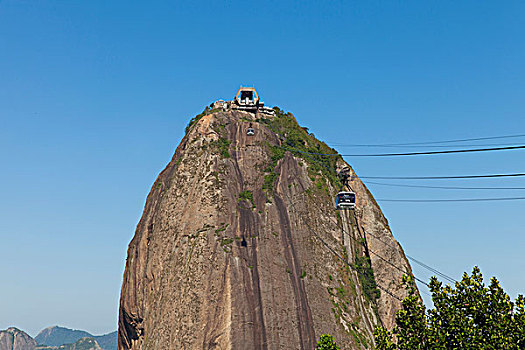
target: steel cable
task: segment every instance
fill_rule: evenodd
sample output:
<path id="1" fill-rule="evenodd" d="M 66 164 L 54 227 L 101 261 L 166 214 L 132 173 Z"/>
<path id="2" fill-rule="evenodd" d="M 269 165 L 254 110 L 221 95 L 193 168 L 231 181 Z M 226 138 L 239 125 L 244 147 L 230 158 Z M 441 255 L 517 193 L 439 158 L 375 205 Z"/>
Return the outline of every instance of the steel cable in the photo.
<path id="1" fill-rule="evenodd" d="M 328 156 L 335 156 L 358 157 L 382 157 L 405 156 L 434 155 L 443 154 L 468 153 L 477 152 L 499 151 L 510 150 L 525 149 L 525 145 L 521 145 L 517 146 L 502 147 L 488 148 L 467 149 L 453 150 L 437 151 L 419 152 L 397 153 L 388 153 L 366 154 L 340 154 L 320 153 L 310 152 L 298 150 L 293 150 L 297 152 L 315 155 Z M 291 149 L 281 146 L 280 147 L 286 150 L 290 150 Z"/>
<path id="2" fill-rule="evenodd" d="M 450 186 L 437 186 L 423 185 L 419 185 L 399 184 L 385 183 L 370 181 L 366 181 L 366 184 L 371 184 L 384 186 L 397 187 L 421 188 L 440 189 L 463 190 L 525 190 L 525 187 L 472 187 Z"/>
<path id="3" fill-rule="evenodd" d="M 421 142 L 401 143 L 377 144 L 354 144 L 350 146 L 382 146 L 394 146 L 417 145 L 421 145 L 438 144 L 449 143 L 466 142 L 471 141 L 490 140 L 497 139 L 516 138 L 525 137 L 525 134 L 518 134 L 516 135 L 508 135 L 498 136 L 486 137 L 474 138 L 456 139 L 452 140 L 432 141 Z"/>

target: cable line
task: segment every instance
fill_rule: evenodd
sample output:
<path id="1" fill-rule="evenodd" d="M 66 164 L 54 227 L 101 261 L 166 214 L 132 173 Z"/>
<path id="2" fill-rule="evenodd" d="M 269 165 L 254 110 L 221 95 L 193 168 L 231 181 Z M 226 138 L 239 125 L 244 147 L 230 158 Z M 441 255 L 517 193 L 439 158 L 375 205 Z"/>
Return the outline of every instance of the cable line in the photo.
<path id="1" fill-rule="evenodd" d="M 421 266 L 429 270 L 430 271 L 435 273 L 446 279 L 450 282 L 454 283 L 459 282 L 451 277 L 450 277 L 445 274 L 440 272 L 439 270 L 435 269 L 416 259 L 410 256 L 406 255 L 407 257 L 408 258 L 416 263 Z"/>
<path id="2" fill-rule="evenodd" d="M 467 202 L 490 201 L 502 201 L 521 200 L 525 200 L 525 197 L 499 197 L 497 198 L 477 198 L 455 199 L 376 199 L 377 201 L 388 202 L 444 202 Z"/>
<path id="3" fill-rule="evenodd" d="M 457 280 L 422 262 L 406 254 L 405 255 L 407 258 L 413 261 L 417 264 L 438 275 L 452 283 L 458 282 Z M 383 241 L 378 237 L 374 235 L 369 232 L 364 231 L 365 236 L 367 234 L 375 238 L 381 242 L 393 248 L 398 249 L 395 246 Z M 422 283 L 428 287 L 428 285 L 426 282 L 422 281 L 418 278 L 412 273 L 415 280 Z M 367 247 L 368 250 L 386 262 L 386 259 L 380 256 Z M 311 157 L 307 156 L 309 158 L 318 163 L 319 165 L 324 166 L 324 165 L 315 159 Z M 349 234 L 342 228 L 343 233 L 346 233 L 349 237 L 354 238 Z M 293 207 L 296 208 L 292 200 L 291 202 Z M 334 169 L 328 168 L 332 170 Z M 396 269 L 400 269 L 396 267 Z M 404 273 L 408 273 L 403 271 Z M 369 183 L 371 182 L 366 182 Z"/>
<path id="4" fill-rule="evenodd" d="M 450 176 L 359 176 L 360 179 L 390 179 L 411 180 L 431 180 L 454 179 L 462 179 L 485 178 L 489 178 L 512 177 L 521 177 L 525 176 L 525 173 L 512 173 L 508 174 L 498 174 L 476 175 L 472 175 Z"/>
<path id="5" fill-rule="evenodd" d="M 515 173 L 513 174 L 466 175 L 462 176 L 436 176 L 414 177 L 361 177 L 359 178 L 382 179 L 460 179 L 483 178 L 514 177 L 525 176 L 525 173 Z M 455 202 L 476 201 L 484 201 L 523 200 L 525 197 L 511 197 L 509 198 L 491 198 L 457 199 L 423 200 L 413 199 L 377 199 L 381 201 L 412 202 L 442 202 L 451 201 Z M 430 152 L 420 152 L 388 154 L 372 155 L 358 155 L 362 156 L 410 155 L 458 153 L 505 150 L 512 149 L 523 149 L 525 146 L 480 149 L 460 150 L 454 150 Z M 504 189 L 521 190 L 525 187 L 468 187 L 446 186 L 435 186 L 392 184 L 388 184 L 373 182 L 366 182 L 368 183 L 391 186 L 450 189 L 466 189 L 470 190 L 475 189 L 493 190 Z M 406 257 L 422 267 L 438 275 L 444 279 L 452 283 L 457 283 L 457 280 L 422 262 L 409 255 L 405 254 Z M 525 137 L 525 135 L 514 135 L 480 138 L 443 141 L 430 142 L 426 144 L 440 143 L 472 141 L 503 138 L 520 137 Z M 352 269 L 358 273 L 357 269 L 327 244 L 315 231 L 308 227 L 311 232 L 336 256 Z M 376 256 L 404 274 L 409 274 L 409 273 L 373 251 L 367 245 L 366 250 Z M 295 149 L 279 146 L 283 149 L 293 152 L 298 152 L 304 154 L 327 156 L 339 156 L 339 154 L 327 154 L 307 152 Z M 403 301 L 387 289 L 376 283 L 378 288 L 399 301 Z M 378 237 L 368 232 L 364 231 L 365 237 L 367 233 L 381 242 L 396 249 L 397 247 L 385 242 Z M 323 164 L 312 157 L 306 156 L 320 165 L 334 172 L 334 169 Z M 415 280 L 429 287 L 428 284 L 411 273 Z M 358 240 L 342 228 L 342 232 L 355 241 Z M 390 144 L 387 146 L 402 145 L 412 145 L 411 144 Z M 290 200 L 289 196 L 285 193 L 290 201 L 291 205 L 295 208 L 294 202 Z M 381 146 L 379 145 L 360 145 L 363 146 Z M 424 144 L 426 143 L 412 143 L 415 144 Z"/>
<path id="6" fill-rule="evenodd" d="M 409 177 L 398 177 L 364 176 L 359 176 L 360 179 L 379 179 L 420 180 L 433 180 L 456 179 L 496 178 L 505 177 L 520 177 L 525 176 L 525 173 L 512 173 L 510 174 L 498 174 L 476 175 L 444 176 L 431 176 Z M 367 183 L 374 183 L 380 185 L 403 187 L 437 188 L 444 189 L 480 190 L 525 190 L 525 187 L 469 187 L 447 186 L 435 186 L 415 185 L 393 184 L 386 184 L 367 181 Z M 459 199 L 427 200 L 403 199 L 384 199 L 380 201 L 415 202 L 449 202 L 447 201 L 458 202 L 490 201 L 493 200 L 501 201 L 508 200 L 520 200 L 524 198 L 520 197 L 509 197 L 511 198 Z M 334 169 L 323 164 L 312 157 L 305 155 L 318 164 L 334 172 Z M 295 149 L 296 150 L 288 149 L 290 151 L 296 151 L 302 153 L 308 153 Z"/>
<path id="7" fill-rule="evenodd" d="M 443 278 L 453 283 L 458 282 L 458 281 L 442 272 L 422 262 L 407 254 L 404 255 L 409 259 L 412 260 L 419 265 L 439 275 Z M 368 235 L 374 238 L 385 245 L 389 246 L 395 249 L 399 248 L 398 247 L 394 245 L 384 241 L 379 237 L 371 233 L 364 230 L 365 235 Z"/>
<path id="8" fill-rule="evenodd" d="M 516 173 L 514 174 L 501 174 L 479 175 L 452 176 L 400 177 L 361 177 L 359 178 L 396 179 L 456 179 L 479 178 L 512 177 L 525 176 L 525 173 Z M 525 189 L 525 188 L 515 187 L 492 188 L 482 187 L 474 188 L 470 187 L 438 186 L 427 186 L 388 184 L 377 183 L 375 184 L 409 187 L 424 187 L 435 188 L 458 189 Z M 475 201 L 498 200 L 510 200 L 525 199 L 525 197 L 512 197 L 514 198 L 470 199 L 440 200 L 391 200 L 387 199 L 381 201 L 416 201 L 420 202 L 451 201 Z M 421 266 L 438 275 L 452 283 L 458 282 L 455 279 L 424 263 L 410 256 L 405 254 L 406 257 Z M 335 255 L 355 271 L 359 273 L 354 266 L 340 256 L 314 231 L 308 227 L 309 230 Z M 405 271 L 367 247 L 368 251 L 395 268 L 405 274 L 410 274 Z M 301 150 L 288 148 L 279 146 L 284 149 L 293 152 L 298 152 L 303 154 L 307 154 L 329 156 L 340 156 L 337 154 L 326 154 L 306 152 Z M 383 287 L 377 284 L 377 287 L 401 302 L 401 300 Z M 306 156 L 320 165 L 333 171 L 334 169 L 323 164 L 312 157 Z M 365 231 L 365 235 L 367 234 L 392 247 L 397 248 L 383 241 L 379 238 L 370 233 Z M 411 274 L 415 280 L 423 284 L 428 287 L 427 283 L 417 278 L 412 272 Z M 357 240 L 343 229 L 341 230 L 351 238 Z M 291 200 L 290 202 L 295 210 L 295 206 Z M 520 146 L 520 148 L 525 148 L 525 146 Z M 437 154 L 442 152 L 433 152 Z"/>
<path id="9" fill-rule="evenodd" d="M 395 268 L 405 274 L 409 274 L 417 281 L 428 287 L 430 286 L 427 283 L 417 277 L 412 273 L 411 274 L 405 271 L 383 257 L 373 251 L 369 247 L 365 247 L 368 251 Z M 457 282 L 456 280 L 443 273 L 438 270 L 431 267 L 416 259 L 405 254 L 406 257 L 412 260 L 418 264 L 435 273 L 452 283 Z M 315 231 L 308 227 L 308 228 L 329 250 L 341 260 L 355 271 L 358 273 L 360 272 L 354 266 L 337 254 Z M 402 300 L 386 289 L 380 285 L 376 283 L 377 287 L 399 301 L 403 301 Z M 376 236 L 373 235 L 364 231 L 365 235 L 367 234 L 377 239 L 383 243 L 395 248 L 397 251 L 397 248 L 383 241 Z M 286 193 L 284 193 L 289 200 L 293 208 L 296 209 L 294 203 Z M 342 228 L 343 233 L 346 233 L 351 239 L 357 240 L 353 237 Z M 324 165 L 312 157 L 308 157 L 320 165 L 324 166 Z M 324 167 L 334 170 L 326 166 Z M 428 295 L 430 295 L 423 291 L 421 291 Z"/>
<path id="10" fill-rule="evenodd" d="M 519 173 L 513 174 L 501 174 L 479 175 L 453 176 L 427 177 L 359 177 L 362 179 L 366 178 L 389 179 L 458 179 L 481 178 L 512 177 L 525 176 L 525 174 Z M 366 183 L 368 183 L 391 186 L 410 187 L 435 188 L 446 189 L 474 189 L 478 190 L 481 189 L 486 190 L 491 189 L 496 190 L 500 189 L 519 190 L 525 189 L 524 187 L 468 187 L 446 186 L 436 186 L 414 185 L 392 184 L 387 184 L 367 181 Z M 439 275 L 443 278 L 453 283 L 457 282 L 456 280 L 441 272 L 410 256 L 405 254 L 406 257 L 412 260 L 417 264 Z M 514 197 L 512 198 L 472 199 L 440 200 L 415 200 L 418 201 L 432 202 L 439 201 L 460 201 L 462 202 L 467 201 L 506 200 L 512 200 L 525 199 L 520 197 L 518 198 Z M 318 161 L 312 157 L 306 156 L 320 165 L 333 170 Z M 368 232 L 365 233 L 377 239 L 383 243 L 392 246 Z M 387 199 L 381 201 L 415 201 L 413 200 L 391 200 Z"/>
<path id="11" fill-rule="evenodd" d="M 365 248 L 371 253 L 375 255 L 381 260 L 385 262 L 404 274 L 409 275 L 413 275 L 411 276 L 415 278 L 414 279 L 428 287 L 430 286 L 424 281 L 415 276 L 413 273 L 411 274 L 403 269 L 399 267 L 387 259 L 376 253 L 369 248 Z M 355 242 L 360 243 L 357 239 L 353 237 L 347 232 L 343 229 L 342 228 L 343 233 L 347 234 L 350 238 L 354 240 Z M 361 235 L 359 237 L 363 238 Z"/>
<path id="12" fill-rule="evenodd" d="M 415 179 L 419 180 L 434 179 L 461 179 L 484 178 L 515 177 L 525 176 L 525 173 L 514 173 L 512 174 L 500 174 L 478 175 L 448 176 L 405 177 L 360 177 L 361 179 L 370 178 L 375 179 Z M 464 202 L 487 201 L 523 200 L 525 197 L 513 197 L 509 198 L 486 198 L 464 199 L 423 200 L 401 199 L 378 199 L 378 201 L 414 202 Z M 407 187 L 438 188 L 447 189 L 456 189 L 497 190 L 501 189 L 518 190 L 524 190 L 524 187 L 468 187 L 446 186 L 402 185 L 404 184 L 385 184 L 366 181 L 374 184 Z M 422 262 L 410 256 L 405 254 L 407 258 L 413 261 L 417 264 L 434 273 L 440 276 L 444 279 L 452 283 L 456 283 L 457 280 Z M 412 275 L 415 280 L 422 283 L 428 287 L 428 284 L 418 278 L 413 273 Z M 312 157 L 306 156 L 320 165 L 332 170 Z M 376 253 L 369 249 L 370 252 L 392 265 L 392 264 Z M 387 244 L 375 236 L 366 231 L 365 233 L 381 241 L 382 243 Z M 287 150 L 303 153 L 309 153 L 298 150 L 287 149 Z M 349 237 L 353 238 L 353 237 L 346 233 Z M 400 270 L 397 266 L 396 269 Z"/>
<path id="13" fill-rule="evenodd" d="M 525 173 L 511 173 L 509 174 L 498 174 L 476 175 L 443 176 L 357 176 L 361 179 L 386 179 L 409 180 L 433 180 L 456 179 L 494 178 L 507 177 L 521 177 L 525 176 Z M 297 152 L 305 154 L 310 159 L 319 165 L 328 169 L 331 171 L 336 171 L 331 167 L 327 166 L 312 157 L 308 156 L 308 154 L 338 156 L 338 154 L 328 154 L 312 153 L 294 149 L 278 146 L 283 149 L 293 152 Z M 388 184 L 390 186 L 409 187 L 447 188 L 448 189 L 471 189 L 466 187 L 442 186 L 444 187 L 434 186 L 426 186 L 395 184 Z M 525 189 L 524 187 L 495 187 L 491 188 L 477 187 L 473 187 L 472 189 L 492 189 L 496 190 L 500 189 L 519 190 Z M 366 183 L 374 183 L 374 182 L 367 181 Z M 387 184 L 375 183 L 376 184 L 387 185 Z"/>
<path id="14" fill-rule="evenodd" d="M 398 187 L 424 188 L 439 189 L 467 190 L 525 190 L 525 187 L 472 187 L 450 186 L 441 186 L 419 185 L 400 184 L 384 183 L 371 181 L 367 181 L 366 184 L 372 184 L 385 186 Z"/>
<path id="15" fill-rule="evenodd" d="M 518 146 L 488 148 L 467 149 L 453 150 L 437 151 L 419 152 L 397 153 L 388 153 L 366 154 L 335 154 L 317 153 L 298 150 L 294 150 L 284 147 L 280 146 L 281 148 L 292 151 L 309 154 L 315 155 L 328 156 L 335 156 L 358 157 L 381 157 L 404 156 L 434 155 L 441 154 L 468 153 L 477 152 L 500 151 L 508 150 L 525 149 L 525 145 L 520 145 Z"/>
<path id="16" fill-rule="evenodd" d="M 375 147 L 394 146 L 417 145 L 426 145 L 435 144 L 452 143 L 472 141 L 489 140 L 497 139 L 516 138 L 525 137 L 525 134 L 516 134 L 514 135 L 495 136 L 491 137 L 470 138 L 458 139 L 449 140 L 435 141 L 416 142 L 404 143 L 398 143 L 376 144 L 351 144 L 350 146 L 368 147 L 370 146 Z"/>
<path id="17" fill-rule="evenodd" d="M 406 254 L 405 255 L 407 258 L 413 261 L 417 264 L 434 273 L 440 276 L 444 279 L 452 283 L 458 282 L 457 280 L 422 262 Z M 309 227 L 307 228 L 335 255 L 355 271 L 359 273 L 353 265 L 349 264 L 346 260 L 341 257 L 314 231 Z M 389 261 L 373 251 L 367 246 L 368 251 L 395 268 L 405 274 L 410 274 Z M 484 177 L 488 176 L 492 177 L 515 176 L 525 176 L 525 174 L 505 174 L 501 175 L 478 175 L 473 177 Z M 364 233 L 375 238 L 384 244 L 394 248 L 397 250 L 397 247 L 385 242 L 378 237 L 368 232 L 364 231 Z M 400 301 L 402 300 L 383 287 L 376 283 L 377 287 L 387 293 L 387 294 Z M 326 166 L 312 157 L 306 156 L 320 165 L 334 171 L 331 167 Z M 427 283 L 418 278 L 412 273 L 412 278 L 428 287 Z M 341 230 L 351 238 L 355 240 L 352 236 L 343 229 Z M 294 202 L 285 194 L 290 201 L 291 205 L 295 208 Z M 458 178 L 466 178 L 465 176 L 461 176 Z M 466 177 L 472 177 L 471 175 Z"/>
<path id="18" fill-rule="evenodd" d="M 449 148 L 453 145 L 354 145 L 334 143 L 330 143 L 329 146 L 333 148 L 332 146 L 346 148 L 362 148 L 366 147 L 387 148 L 414 148 L 423 146 L 426 148 Z M 517 146 L 516 142 L 512 143 L 501 143 L 479 144 L 462 144 L 461 147 L 481 147 L 488 146 L 492 147 L 497 146 Z"/>

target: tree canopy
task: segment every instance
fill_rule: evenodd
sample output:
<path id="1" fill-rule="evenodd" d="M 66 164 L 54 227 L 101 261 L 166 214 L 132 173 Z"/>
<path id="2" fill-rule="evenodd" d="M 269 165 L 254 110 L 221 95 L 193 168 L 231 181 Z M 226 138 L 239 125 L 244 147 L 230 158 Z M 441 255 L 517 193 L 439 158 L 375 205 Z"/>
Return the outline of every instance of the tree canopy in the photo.
<path id="1" fill-rule="evenodd" d="M 504 291 L 496 278 L 492 278 L 489 285 L 485 287 L 482 274 L 478 267 L 474 267 L 471 275 L 464 273 L 462 280 L 453 286 L 445 286 L 434 277 L 431 278 L 429 285 L 434 305 L 434 309 L 427 310 L 419 297 L 412 278 L 405 276 L 404 280 L 409 292 L 408 297 L 404 299 L 402 309 L 397 312 L 396 319 L 396 324 L 391 332 L 382 327 L 377 327 L 374 332 L 377 350 L 449 349 L 461 349 L 465 350 L 476 349 L 525 349 L 525 298 L 520 294 L 513 303 L 510 298 Z"/>
<path id="2" fill-rule="evenodd" d="M 323 334 L 320 338 L 315 349 L 316 350 L 340 350 L 340 349 L 336 344 L 334 339 L 332 335 L 327 334 Z"/>

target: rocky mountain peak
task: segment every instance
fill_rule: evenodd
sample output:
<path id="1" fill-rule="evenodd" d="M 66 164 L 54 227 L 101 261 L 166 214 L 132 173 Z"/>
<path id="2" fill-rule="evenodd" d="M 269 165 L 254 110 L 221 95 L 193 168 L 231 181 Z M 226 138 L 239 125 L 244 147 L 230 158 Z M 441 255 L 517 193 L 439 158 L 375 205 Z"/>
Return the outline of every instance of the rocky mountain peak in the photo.
<path id="1" fill-rule="evenodd" d="M 184 137 L 170 162 L 156 180 L 147 199 L 144 212 L 129 247 L 121 293 L 118 342 L 119 349 L 263 349 L 286 348 L 312 349 L 321 333 L 331 333 L 343 349 L 369 348 L 373 343 L 373 328 L 378 322 L 390 327 L 405 291 L 400 286 L 402 273 L 389 264 L 394 264 L 410 274 L 411 270 L 400 246 L 394 239 L 384 216 L 372 196 L 350 167 L 336 152 L 299 125 L 293 115 L 280 110 L 236 109 L 234 105 L 226 103 L 214 108 L 208 108 L 190 121 Z M 349 166 L 352 189 L 357 197 L 355 211 L 335 211 L 335 198 L 341 186 L 336 170 Z"/>
<path id="2" fill-rule="evenodd" d="M 11 327 L 5 330 L 0 331 L 0 350 L 33 350 L 37 344 L 35 340 L 31 338 L 28 334 L 14 327 Z"/>

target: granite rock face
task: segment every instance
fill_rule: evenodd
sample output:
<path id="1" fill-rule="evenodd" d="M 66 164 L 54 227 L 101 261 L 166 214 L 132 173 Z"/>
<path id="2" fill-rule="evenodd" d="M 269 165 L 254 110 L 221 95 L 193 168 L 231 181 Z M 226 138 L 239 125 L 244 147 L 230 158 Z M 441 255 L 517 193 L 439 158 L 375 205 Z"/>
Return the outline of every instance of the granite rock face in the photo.
<path id="1" fill-rule="evenodd" d="M 340 186 L 335 172 L 348 164 L 335 155 L 328 160 L 294 151 L 298 147 L 325 153 L 332 150 L 299 126 L 292 115 L 278 111 L 276 117 L 239 111 L 211 110 L 193 120 L 170 162 L 155 182 L 148 197 L 143 214 L 129 247 L 120 299 L 118 349 L 313 349 L 321 334 L 332 333 L 341 349 L 372 348 L 374 325 L 381 324 L 391 327 L 406 291 L 399 285 L 404 271 L 410 274 L 411 269 L 400 246 L 394 239 L 383 214 L 364 184 L 353 174 L 351 185 L 357 196 L 356 211 L 335 211 L 335 198 Z M 255 136 L 245 134 L 251 121 Z"/>
<path id="2" fill-rule="evenodd" d="M 12 327 L 5 330 L 0 331 L 0 350 L 34 350 L 37 344 L 35 340 L 26 333 L 16 328 Z"/>

